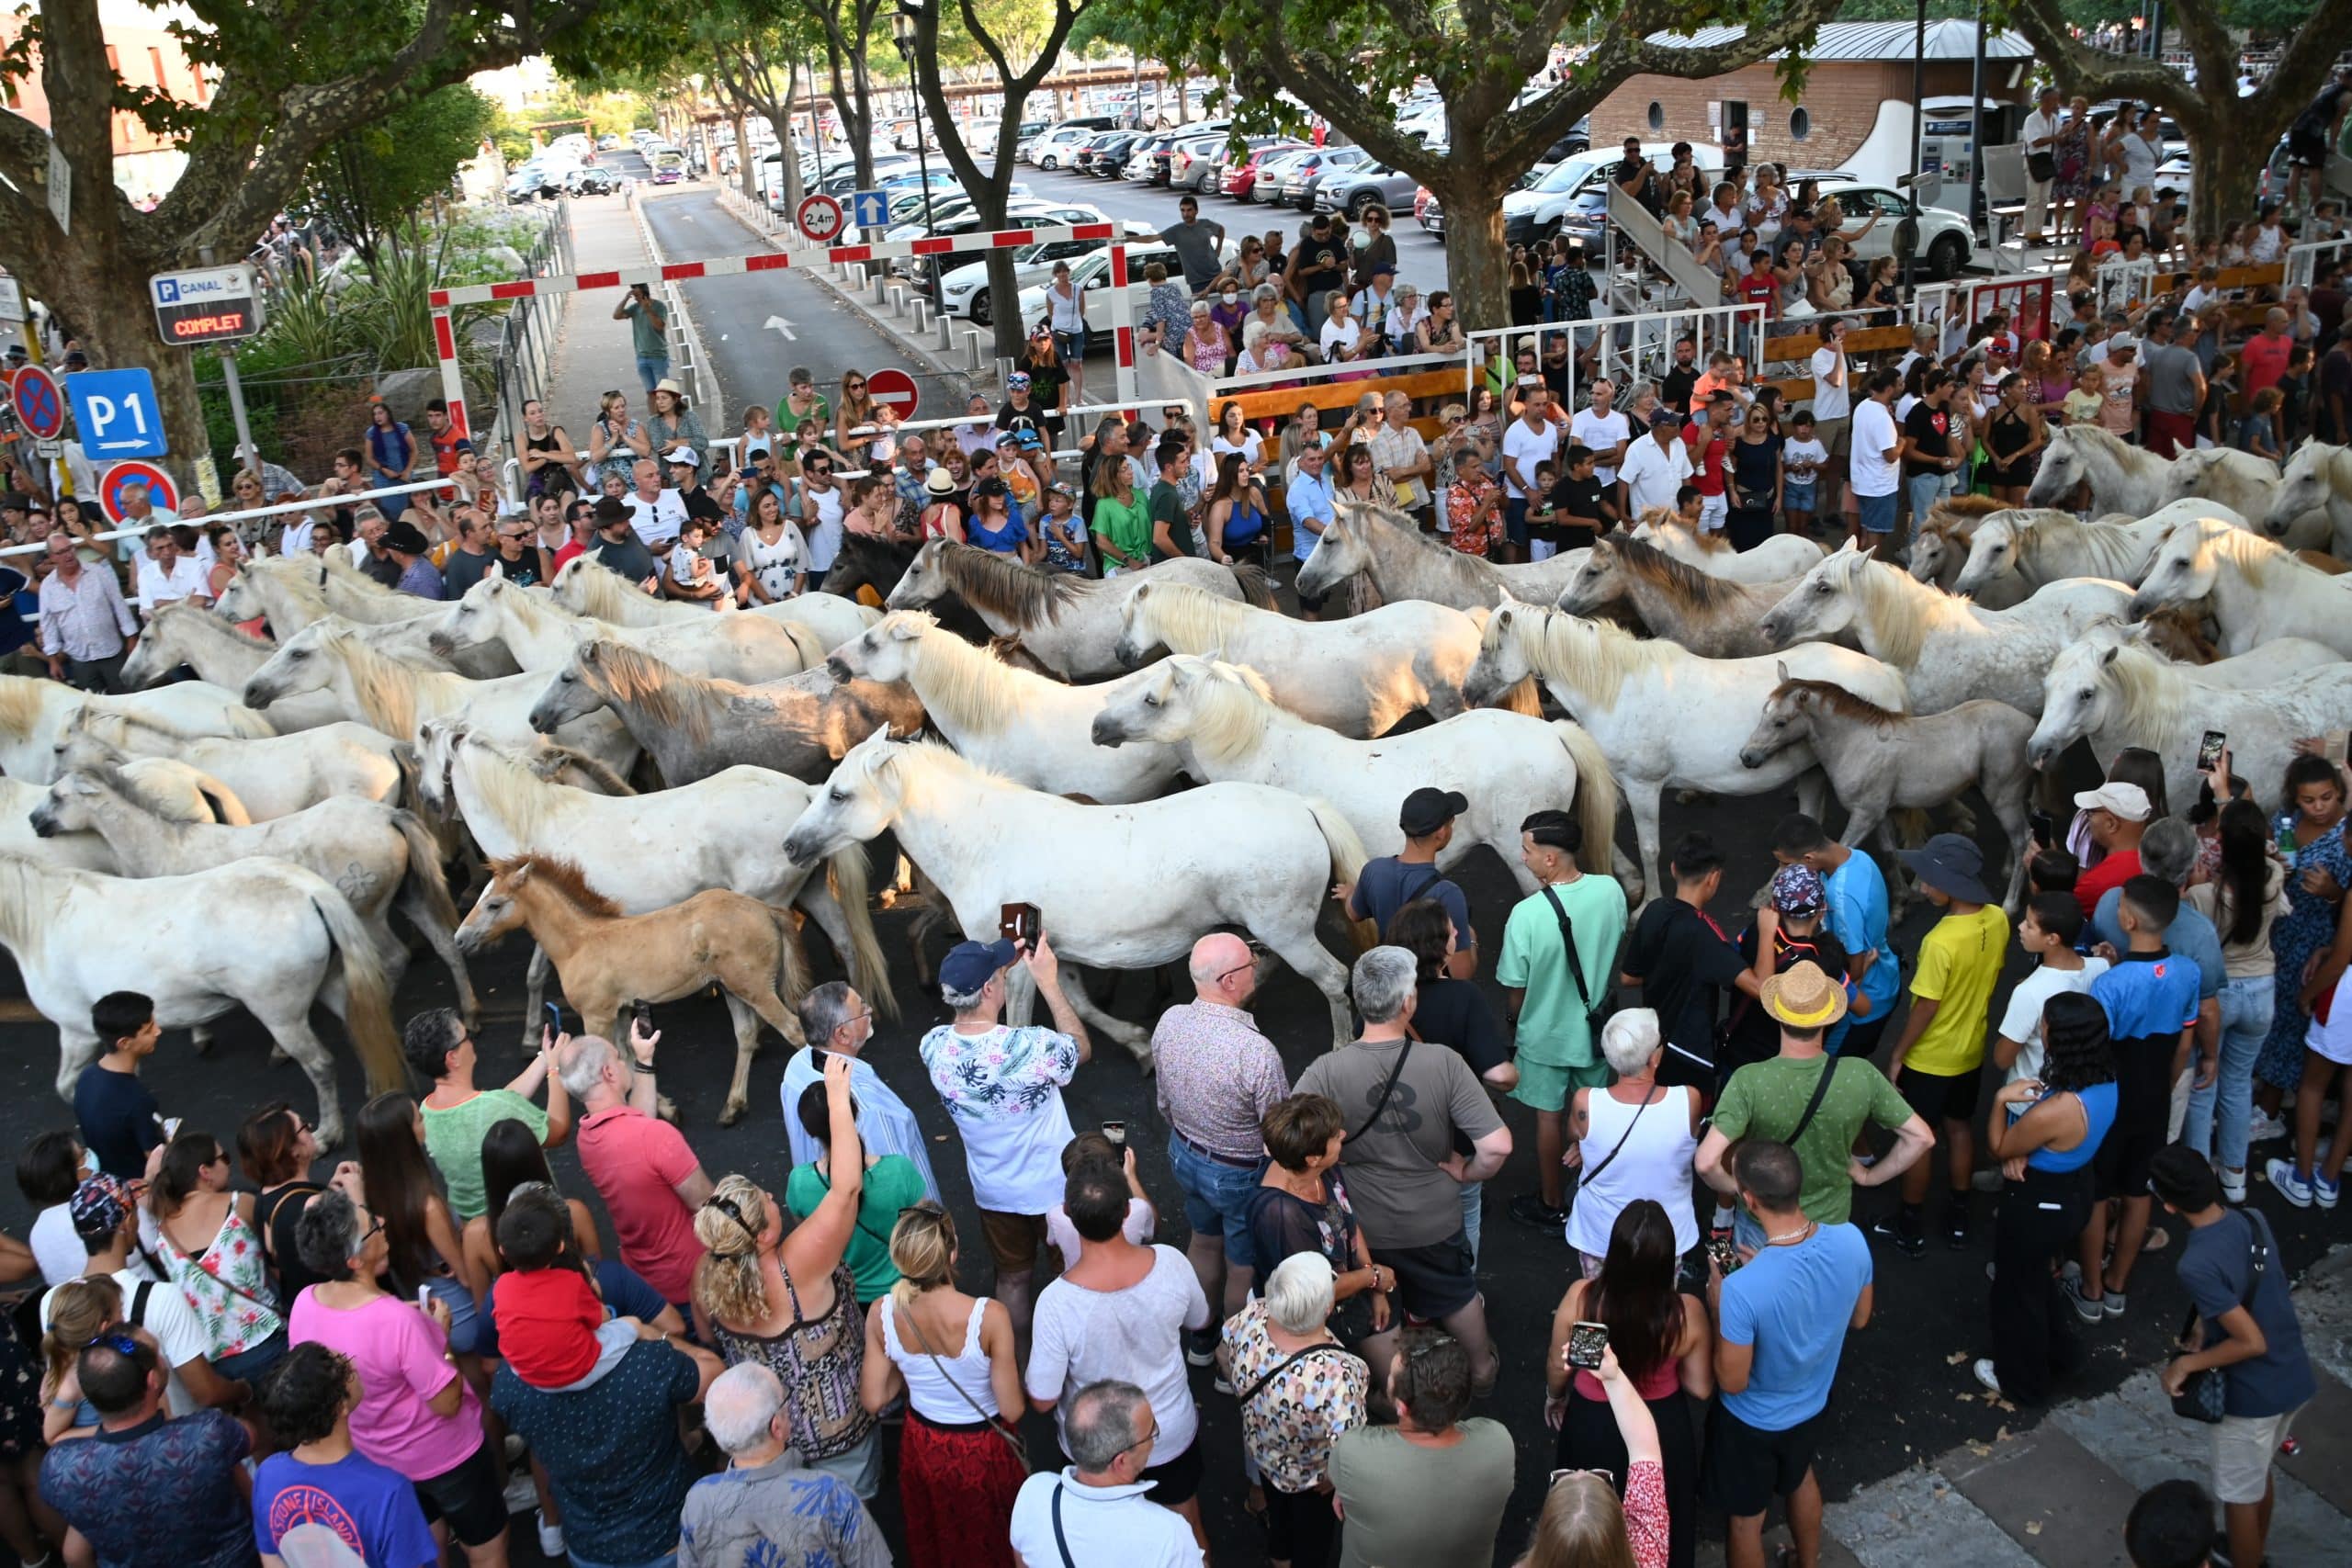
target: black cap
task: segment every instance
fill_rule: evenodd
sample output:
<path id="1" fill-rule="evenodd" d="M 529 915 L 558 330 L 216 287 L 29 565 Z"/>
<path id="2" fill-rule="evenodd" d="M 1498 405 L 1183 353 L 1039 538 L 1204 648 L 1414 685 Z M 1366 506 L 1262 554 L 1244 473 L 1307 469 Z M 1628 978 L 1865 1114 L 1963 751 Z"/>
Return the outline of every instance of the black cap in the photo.
<path id="1" fill-rule="evenodd" d="M 1422 837 L 1436 831 L 1467 810 L 1467 798 L 1460 793 L 1424 786 L 1415 790 L 1407 796 L 1400 809 L 1399 828 L 1410 837 Z"/>
<path id="2" fill-rule="evenodd" d="M 401 518 L 389 524 L 381 542 L 386 549 L 414 556 L 424 556 L 430 548 L 430 543 L 415 525 Z"/>

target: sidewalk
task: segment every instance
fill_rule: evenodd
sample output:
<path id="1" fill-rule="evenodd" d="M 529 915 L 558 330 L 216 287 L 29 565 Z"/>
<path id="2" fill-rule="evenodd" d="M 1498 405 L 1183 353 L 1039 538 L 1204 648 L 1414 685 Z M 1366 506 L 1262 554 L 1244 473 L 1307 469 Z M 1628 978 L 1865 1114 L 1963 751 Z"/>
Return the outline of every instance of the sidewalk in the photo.
<path id="1" fill-rule="evenodd" d="M 1898 1568 L 1944 1562 L 1973 1568 L 2128 1568 L 2120 1534 L 2124 1518 L 2138 1493 L 2162 1480 L 2184 1476 L 2211 1485 L 2208 1429 L 2174 1416 L 2151 1369 L 2101 1398 L 2064 1405 L 1988 1443 L 1970 1443 L 1826 1508 L 1823 1563 Z M 2340 1247 L 2312 1269 L 2294 1292 L 2306 1347 L 2321 1389 L 2296 1426 L 2301 1453 L 2278 1461 L 2276 1513 L 2267 1550 L 2272 1568 L 2312 1568 L 2352 1560 L 2352 1248 Z M 1719 1562 L 1720 1545 L 1705 1543 L 1701 1562 Z M 1953 1397 L 1992 1400 L 1982 1391 Z"/>
<path id="2" fill-rule="evenodd" d="M 551 422 L 563 426 L 578 448 L 584 449 L 602 392 L 618 389 L 629 394 L 632 409 L 640 409 L 644 399 L 638 383 L 630 322 L 612 319 L 611 311 L 621 297 L 610 289 L 564 295 L 563 313 L 545 399 Z M 590 210 L 585 201 L 568 204 L 577 272 L 642 269 L 649 277 L 652 269 L 636 222 L 616 198 L 600 198 L 592 221 L 582 221 Z"/>

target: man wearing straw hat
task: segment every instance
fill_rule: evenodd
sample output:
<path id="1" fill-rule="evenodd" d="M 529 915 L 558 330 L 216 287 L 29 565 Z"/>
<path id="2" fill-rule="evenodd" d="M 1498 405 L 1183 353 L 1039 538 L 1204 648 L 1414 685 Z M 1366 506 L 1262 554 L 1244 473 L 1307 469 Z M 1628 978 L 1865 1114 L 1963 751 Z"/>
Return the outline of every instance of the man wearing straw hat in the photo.
<path id="1" fill-rule="evenodd" d="M 1792 1146 L 1804 1170 L 1799 1205 L 1809 1218 L 1822 1224 L 1843 1224 L 1849 1217 L 1853 1187 L 1883 1185 L 1923 1158 L 1934 1141 L 1930 1129 L 1873 1065 L 1858 1057 L 1828 1057 L 1824 1045 L 1826 1033 L 1848 1010 L 1845 987 L 1808 960 L 1763 981 L 1758 1004 L 1781 1027 L 1778 1055 L 1734 1071 L 1715 1108 L 1713 1125 L 1696 1153 L 1700 1175 L 1725 1199 L 1738 1196 L 1738 1187 L 1724 1159 L 1731 1144 L 1744 1138 L 1768 1139 Z M 1858 1133 L 1869 1122 L 1894 1129 L 1895 1145 L 1867 1168 L 1850 1154 Z M 1756 1216 L 1744 1207 L 1737 1212 L 1735 1236 L 1742 1249 L 1760 1247 L 1767 1238 Z"/>

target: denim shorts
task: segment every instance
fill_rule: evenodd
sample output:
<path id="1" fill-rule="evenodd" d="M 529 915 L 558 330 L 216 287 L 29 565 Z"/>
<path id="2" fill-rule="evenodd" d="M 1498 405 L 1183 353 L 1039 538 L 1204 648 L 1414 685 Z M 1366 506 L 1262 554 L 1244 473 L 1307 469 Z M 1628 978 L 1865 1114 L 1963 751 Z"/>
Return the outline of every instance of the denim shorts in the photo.
<path id="1" fill-rule="evenodd" d="M 1261 1184 L 1263 1164 L 1248 1167 L 1227 1164 L 1210 1157 L 1180 1135 L 1171 1134 L 1167 1145 L 1171 1171 L 1183 1195 L 1186 1223 L 1196 1235 L 1223 1234 L 1227 1261 L 1236 1268 L 1254 1268 L 1247 1215 L 1250 1197 Z"/>
<path id="2" fill-rule="evenodd" d="M 463 1282 L 448 1275 L 432 1275 L 424 1280 L 426 1288 L 447 1306 L 451 1316 L 447 1342 L 452 1354 L 473 1354 L 481 1348 L 483 1323 L 470 1292 Z"/>
<path id="3" fill-rule="evenodd" d="M 1875 496 L 1857 495 L 1860 524 L 1863 531 L 1880 534 L 1890 534 L 1894 530 L 1897 515 L 1897 496 L 1894 493 Z"/>
<path id="4" fill-rule="evenodd" d="M 1065 366 L 1081 364 L 1085 355 L 1087 344 L 1087 330 L 1082 327 L 1076 331 L 1066 332 L 1056 330 L 1053 334 L 1057 354 Z"/>

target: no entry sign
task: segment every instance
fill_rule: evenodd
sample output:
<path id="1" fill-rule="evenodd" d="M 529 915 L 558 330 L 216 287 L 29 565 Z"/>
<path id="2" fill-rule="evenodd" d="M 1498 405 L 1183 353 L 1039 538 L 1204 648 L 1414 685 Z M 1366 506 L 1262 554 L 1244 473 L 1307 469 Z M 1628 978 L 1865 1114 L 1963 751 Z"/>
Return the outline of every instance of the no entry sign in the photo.
<path id="1" fill-rule="evenodd" d="M 830 243 L 842 233 L 843 223 L 843 213 L 840 202 L 830 195 L 816 193 L 806 196 L 796 209 L 796 221 L 806 238 L 815 243 Z"/>
<path id="2" fill-rule="evenodd" d="M 15 372 L 11 383 L 12 400 L 17 412 L 28 430 L 38 439 L 46 440 L 57 437 L 64 426 L 65 404 L 57 381 L 49 370 L 38 366 L 25 366 Z"/>
<path id="3" fill-rule="evenodd" d="M 913 378 L 906 371 L 894 367 L 888 367 L 872 372 L 867 376 L 867 389 L 872 400 L 892 407 L 901 420 L 915 416 L 919 401 L 919 389 Z"/>
<path id="4" fill-rule="evenodd" d="M 98 501 L 105 516 L 118 526 L 127 522 L 121 497 L 125 488 L 135 481 L 146 484 L 153 508 L 177 513 L 177 491 L 168 474 L 159 465 L 144 460 L 131 460 L 113 464 L 100 477 Z"/>

